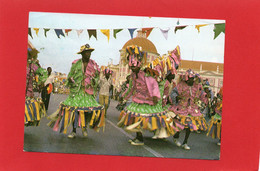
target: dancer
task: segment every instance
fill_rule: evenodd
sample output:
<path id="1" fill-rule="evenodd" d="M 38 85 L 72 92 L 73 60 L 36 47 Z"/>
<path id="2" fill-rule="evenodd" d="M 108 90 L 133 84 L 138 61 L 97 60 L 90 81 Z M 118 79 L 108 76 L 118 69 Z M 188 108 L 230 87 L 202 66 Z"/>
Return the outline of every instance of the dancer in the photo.
<path id="1" fill-rule="evenodd" d="M 105 108 L 96 101 L 94 96 L 96 95 L 99 78 L 99 74 L 100 70 L 98 66 L 94 60 L 90 59 L 91 53 L 94 49 L 89 46 L 89 44 L 85 45 L 81 46 L 80 51 L 77 53 L 82 55 L 82 58 L 76 60 L 72 62 L 72 66 L 67 78 L 66 84 L 70 89 L 70 93 L 68 98 L 60 104 L 59 109 L 48 118 L 52 120 L 47 124 L 55 131 L 61 132 L 65 134 L 72 128 L 72 132 L 68 136 L 68 138 L 74 138 L 76 135 L 76 128 L 81 127 L 83 136 L 87 136 L 87 129 L 86 129 L 88 125 L 95 130 L 98 131 L 102 126 L 104 131 L 105 121 Z"/>
<path id="2" fill-rule="evenodd" d="M 223 87 L 222 87 L 219 92 L 217 96 L 217 102 L 215 110 L 215 115 L 211 117 L 211 120 L 209 122 L 209 126 L 207 134 L 207 136 L 211 136 L 213 139 L 215 138 L 219 139 L 219 143 L 218 141 L 217 145 L 221 145 L 221 133 L 222 117 L 222 108 L 223 92 Z"/>
<path id="3" fill-rule="evenodd" d="M 124 99 L 126 100 L 132 96 L 132 103 L 123 110 L 120 114 L 118 126 L 124 128 L 128 131 L 132 132 L 136 132 L 136 138 L 128 141 L 133 145 L 144 145 L 142 130 L 147 130 L 155 132 L 158 130 L 161 134 L 156 137 L 165 138 L 171 136 L 174 129 L 168 124 L 166 112 L 162 107 L 162 99 L 164 88 L 162 85 L 159 89 L 159 86 L 155 78 L 156 71 L 152 70 L 150 74 L 141 69 L 143 61 L 145 61 L 146 53 L 141 50 L 141 47 L 135 46 L 129 46 L 126 48 L 128 64 L 132 72 L 130 79 L 128 88 L 123 95 Z"/>
<path id="4" fill-rule="evenodd" d="M 169 51 L 168 55 L 164 55 L 161 57 L 156 58 L 151 64 L 148 69 L 149 70 L 151 66 L 158 72 L 157 82 L 158 80 L 160 89 L 163 88 L 162 104 L 163 110 L 167 111 L 166 117 L 167 115 L 167 122 L 170 123 L 171 130 L 171 134 L 173 135 L 179 131 L 181 131 L 184 127 L 178 120 L 173 112 L 169 111 L 168 109 L 173 102 L 171 98 L 170 99 L 170 95 L 173 91 L 173 90 L 176 86 L 174 79 L 181 60 L 180 52 L 180 48 L 178 45 L 173 51 Z M 155 135 L 151 138 L 155 139 L 160 138 L 164 139 L 162 135 L 166 134 L 164 133 L 164 129 L 158 129 L 155 131 Z"/>
<path id="5" fill-rule="evenodd" d="M 177 104 L 170 107 L 169 110 L 176 114 L 180 119 L 182 125 L 185 126 L 185 138 L 182 144 L 178 141 L 179 136 L 180 132 L 177 132 L 174 136 L 174 141 L 177 146 L 182 146 L 184 149 L 189 150 L 190 148 L 187 144 L 189 136 L 191 131 L 202 130 L 207 130 L 207 126 L 206 121 L 202 114 L 201 114 L 197 101 L 200 100 L 206 104 L 207 100 L 205 92 L 202 91 L 202 85 L 195 82 L 194 81 L 195 74 L 190 68 L 188 71 L 187 69 L 185 76 L 180 76 L 181 81 L 178 84 L 176 88 L 177 88 L 177 92 L 178 96 L 176 98 Z"/>
<path id="6" fill-rule="evenodd" d="M 26 89 L 25 107 L 25 111 L 24 122 L 25 126 L 38 126 L 42 117 L 46 115 L 44 104 L 41 98 L 36 98 L 34 95 L 34 89 L 36 89 L 37 88 L 32 85 L 38 85 L 42 84 L 41 79 L 42 81 L 45 76 L 46 78 L 46 74 L 39 74 L 39 70 L 43 70 L 40 66 L 38 62 L 37 57 L 39 52 L 37 49 L 33 48 L 28 48 L 27 65 Z M 37 82 L 38 79 L 38 84 Z"/>

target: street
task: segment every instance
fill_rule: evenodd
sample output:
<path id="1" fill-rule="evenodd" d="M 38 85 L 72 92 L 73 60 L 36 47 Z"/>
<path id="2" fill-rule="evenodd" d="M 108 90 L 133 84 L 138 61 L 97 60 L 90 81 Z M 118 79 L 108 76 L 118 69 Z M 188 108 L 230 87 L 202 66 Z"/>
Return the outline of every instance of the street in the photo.
<path id="1" fill-rule="evenodd" d="M 191 148 L 191 150 L 184 150 L 183 148 L 175 146 L 172 136 L 165 140 L 152 139 L 153 133 L 147 131 L 143 133 L 145 146 L 133 146 L 127 141 L 135 137 L 135 133 L 128 133 L 116 126 L 120 112 L 115 108 L 118 103 L 117 101 L 111 100 L 107 115 L 105 130 L 100 129 L 100 132 L 95 132 L 94 130 L 88 129 L 88 136 L 83 138 L 80 127 L 77 130 L 77 134 L 76 138 L 72 139 L 67 138 L 67 135 L 61 134 L 52 130 L 51 128 L 47 126 L 48 121 L 46 117 L 41 119 L 40 126 L 36 127 L 24 127 L 24 151 L 31 152 L 43 152 L 66 153 L 88 154 L 97 155 L 110 155 L 131 156 L 154 157 L 196 159 L 206 159 L 215 160 L 220 158 L 220 146 L 217 145 L 218 140 L 207 137 L 205 132 L 198 133 L 192 132 L 187 143 Z M 60 102 L 66 99 L 67 95 L 59 94 L 52 94 L 50 100 L 49 109 L 46 115 L 49 115 L 56 111 Z M 182 142 L 184 138 L 185 132 L 183 131 L 180 135 L 180 142 Z"/>

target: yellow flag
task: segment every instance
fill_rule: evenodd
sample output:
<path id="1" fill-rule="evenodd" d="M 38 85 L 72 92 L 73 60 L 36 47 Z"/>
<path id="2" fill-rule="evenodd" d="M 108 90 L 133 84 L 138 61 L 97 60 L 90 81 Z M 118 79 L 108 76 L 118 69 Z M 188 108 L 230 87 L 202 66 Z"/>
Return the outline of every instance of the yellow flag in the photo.
<path id="1" fill-rule="evenodd" d="M 102 33 L 107 36 L 109 42 L 110 34 L 110 30 L 108 29 L 104 29 L 100 31 L 102 32 Z"/>
<path id="2" fill-rule="evenodd" d="M 34 28 L 32 29 L 36 31 L 36 35 L 38 36 L 39 28 Z"/>
<path id="3" fill-rule="evenodd" d="M 200 31 L 200 27 L 207 26 L 209 24 L 203 24 L 201 25 L 196 25 L 195 27 L 198 31 L 199 33 Z"/>

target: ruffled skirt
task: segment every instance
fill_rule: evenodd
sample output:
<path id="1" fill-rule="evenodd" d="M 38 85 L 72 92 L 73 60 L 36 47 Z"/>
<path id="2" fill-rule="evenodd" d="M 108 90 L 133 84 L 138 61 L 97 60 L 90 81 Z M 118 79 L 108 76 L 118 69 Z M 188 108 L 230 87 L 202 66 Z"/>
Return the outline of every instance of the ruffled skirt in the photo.
<path id="1" fill-rule="evenodd" d="M 208 127 L 207 123 L 203 115 L 199 116 L 192 116 L 178 115 L 179 119 L 180 119 L 180 123 L 185 127 L 183 128 L 188 128 L 192 131 L 198 131 L 196 130 L 206 131 Z"/>
<path id="2" fill-rule="evenodd" d="M 25 103 L 25 111 L 24 122 L 25 126 L 39 126 L 40 121 L 42 117 L 46 116 L 46 112 L 44 103 L 42 102 L 41 98 L 36 98 L 38 99 L 31 98 L 33 99 L 26 100 Z"/>
<path id="3" fill-rule="evenodd" d="M 52 120 L 48 123 L 49 127 L 53 128 L 54 131 L 58 131 L 61 133 L 68 134 L 66 133 L 71 132 L 72 128 L 79 128 L 77 127 L 85 128 L 88 126 L 93 129 L 97 131 L 102 127 L 104 132 L 105 122 L 105 110 L 103 106 L 98 103 L 92 95 L 85 93 L 85 91 L 81 89 L 78 93 L 73 96 L 69 96 L 65 101 L 61 103 L 58 110 L 47 118 Z"/>
<path id="4" fill-rule="evenodd" d="M 147 130 L 152 131 L 155 133 L 155 137 L 158 138 L 166 138 L 174 134 L 182 128 L 178 128 L 182 126 L 181 125 L 175 124 L 172 120 L 172 119 L 167 113 L 167 111 L 163 110 L 160 103 L 156 105 L 152 106 L 147 104 L 140 104 L 132 102 L 132 103 L 123 110 L 120 114 L 119 121 L 117 125 L 120 127 L 125 128 L 126 131 L 133 132 L 142 132 L 142 130 Z"/>

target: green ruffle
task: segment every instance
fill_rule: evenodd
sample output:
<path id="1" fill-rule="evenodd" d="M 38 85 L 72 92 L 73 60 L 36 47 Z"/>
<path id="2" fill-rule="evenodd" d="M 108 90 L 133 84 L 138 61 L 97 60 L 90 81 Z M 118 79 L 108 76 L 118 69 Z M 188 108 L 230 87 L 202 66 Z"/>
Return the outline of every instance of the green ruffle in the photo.
<path id="1" fill-rule="evenodd" d="M 36 71 L 36 74 L 39 76 L 38 81 L 38 85 L 44 84 L 45 80 L 46 81 L 48 77 L 48 71 L 45 69 L 39 67 Z"/>
<path id="2" fill-rule="evenodd" d="M 165 111 L 162 107 L 162 98 L 164 90 L 164 86 L 166 81 L 165 80 L 159 83 L 159 88 L 161 97 L 157 104 L 153 106 L 148 104 L 141 104 L 133 102 L 127 107 L 127 110 L 132 112 L 144 114 L 157 113 L 159 113 Z"/>
<path id="3" fill-rule="evenodd" d="M 80 91 L 74 94 L 69 96 L 63 103 L 65 105 L 75 107 L 95 107 L 102 106 L 95 100 L 94 96 L 87 93 L 82 89 Z"/>

